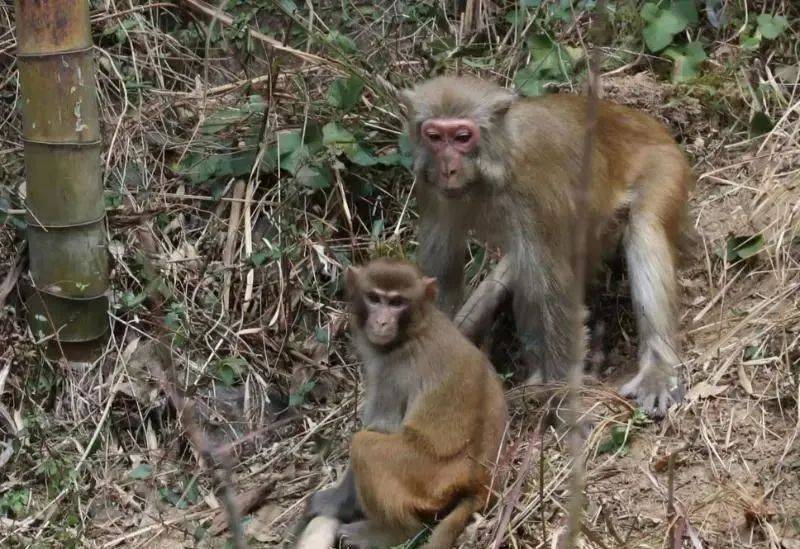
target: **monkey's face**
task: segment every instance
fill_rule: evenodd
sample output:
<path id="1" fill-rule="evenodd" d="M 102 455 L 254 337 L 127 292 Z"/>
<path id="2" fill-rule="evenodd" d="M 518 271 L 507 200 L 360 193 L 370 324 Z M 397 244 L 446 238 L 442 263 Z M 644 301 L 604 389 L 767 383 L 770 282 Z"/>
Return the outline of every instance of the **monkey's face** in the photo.
<path id="1" fill-rule="evenodd" d="M 348 296 L 351 302 L 351 308 L 353 327 L 360 331 L 372 345 L 384 351 L 390 350 L 413 336 L 415 328 L 435 305 L 438 286 L 435 279 L 424 276 L 415 265 L 401 260 L 377 259 L 362 267 L 348 267 L 346 273 Z"/>
<path id="2" fill-rule="evenodd" d="M 364 331 L 370 343 L 379 347 L 388 347 L 398 342 L 409 314 L 410 304 L 408 299 L 393 292 L 385 292 L 378 290 L 370 290 L 363 295 L 366 312 L 365 319 Z"/>
<path id="3" fill-rule="evenodd" d="M 477 180 L 479 174 L 476 161 L 480 136 L 480 128 L 471 118 L 429 118 L 422 123 L 420 129 L 420 139 L 427 153 L 427 162 L 423 161 L 423 169 L 427 180 L 435 185 L 436 189 L 447 198 L 457 198 L 466 194 Z"/>

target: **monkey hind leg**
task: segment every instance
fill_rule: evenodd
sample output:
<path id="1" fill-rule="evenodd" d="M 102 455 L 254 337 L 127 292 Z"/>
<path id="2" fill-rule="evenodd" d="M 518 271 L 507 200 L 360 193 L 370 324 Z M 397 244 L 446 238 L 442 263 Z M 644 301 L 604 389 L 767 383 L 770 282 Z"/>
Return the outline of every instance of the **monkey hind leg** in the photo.
<path id="1" fill-rule="evenodd" d="M 639 371 L 633 379 L 622 386 L 620 391 L 623 396 L 635 398 L 640 406 L 651 416 L 663 417 L 670 406 L 682 400 L 684 391 L 676 368 L 680 363 L 677 344 L 677 302 L 678 292 L 675 265 L 675 245 L 662 221 L 658 217 L 641 215 L 632 218 L 625 237 L 625 250 L 631 284 L 632 297 L 639 336 Z"/>
<path id="2" fill-rule="evenodd" d="M 481 498 L 477 496 L 471 496 L 463 499 L 435 526 L 428 541 L 423 545 L 421 549 L 450 549 L 464 530 L 474 513 L 481 509 L 483 502 Z"/>
<path id="3" fill-rule="evenodd" d="M 401 531 L 387 529 L 379 524 L 367 519 L 339 526 L 338 535 L 343 540 L 343 546 L 358 549 L 387 548 L 402 544 L 409 538 L 413 536 L 417 532 L 410 530 Z"/>

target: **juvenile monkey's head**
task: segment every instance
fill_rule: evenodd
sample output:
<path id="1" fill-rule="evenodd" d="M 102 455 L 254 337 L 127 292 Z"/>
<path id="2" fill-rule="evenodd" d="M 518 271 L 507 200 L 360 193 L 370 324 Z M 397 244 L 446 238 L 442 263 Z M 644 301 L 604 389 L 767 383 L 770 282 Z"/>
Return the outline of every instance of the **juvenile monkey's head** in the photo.
<path id="1" fill-rule="evenodd" d="M 516 97 L 513 93 L 495 84 L 470 77 L 445 77 L 431 79 L 401 93 L 408 112 L 408 131 L 414 150 L 415 161 L 414 168 L 423 184 L 428 183 L 446 198 L 458 198 L 467 194 L 483 181 L 491 186 L 504 177 L 503 150 L 505 146 L 504 118 Z"/>
<path id="2" fill-rule="evenodd" d="M 378 259 L 360 267 L 348 267 L 346 274 L 347 291 L 350 303 L 352 329 L 362 332 L 372 345 L 380 349 L 387 350 L 407 340 L 424 321 L 428 313 L 435 308 L 435 300 L 438 289 L 435 279 L 427 277 L 413 264 L 405 261 L 389 259 Z"/>

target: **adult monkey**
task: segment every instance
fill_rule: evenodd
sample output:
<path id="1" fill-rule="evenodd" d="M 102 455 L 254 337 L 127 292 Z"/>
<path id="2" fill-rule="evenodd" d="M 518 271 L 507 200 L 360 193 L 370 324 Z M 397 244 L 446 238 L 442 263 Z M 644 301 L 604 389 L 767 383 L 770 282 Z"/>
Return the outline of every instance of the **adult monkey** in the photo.
<path id="1" fill-rule="evenodd" d="M 623 395 L 633 397 L 650 415 L 661 416 L 684 395 L 678 372 L 676 258 L 683 225 L 688 194 L 694 182 L 688 162 L 664 126 L 643 113 L 607 102 L 599 101 L 596 133 L 592 153 L 592 178 L 588 187 L 588 211 L 578 213 L 574 208 L 574 190 L 579 181 L 587 114 L 587 98 L 558 94 L 525 100 L 494 84 L 469 77 L 437 77 L 402 93 L 408 112 L 409 137 L 414 148 L 414 167 L 421 225 L 418 261 L 425 272 L 440 281 L 439 306 L 452 317 L 461 301 L 466 237 L 470 231 L 502 248 L 511 260 L 513 311 L 523 345 L 523 360 L 531 372 L 531 382 L 563 380 L 568 367 L 570 341 L 585 334 L 569 332 L 570 292 L 576 282 L 570 266 L 574 221 L 577 215 L 589 215 L 587 271 L 591 273 L 603 258 L 602 250 L 615 250 L 620 239 L 624 244 L 639 335 L 639 372 L 620 389 Z"/>

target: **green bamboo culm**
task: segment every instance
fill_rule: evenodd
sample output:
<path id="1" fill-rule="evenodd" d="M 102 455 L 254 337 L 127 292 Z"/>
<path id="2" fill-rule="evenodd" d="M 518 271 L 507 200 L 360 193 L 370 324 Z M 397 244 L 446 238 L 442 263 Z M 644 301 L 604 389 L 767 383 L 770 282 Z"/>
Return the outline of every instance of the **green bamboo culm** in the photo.
<path id="1" fill-rule="evenodd" d="M 17 57 L 22 101 L 29 259 L 33 291 L 27 300 L 28 321 L 34 335 L 53 344 L 59 350 L 95 347 L 108 330 L 108 303 L 109 271 L 100 157 L 101 143 L 90 25 L 88 0 L 16 0 Z"/>

